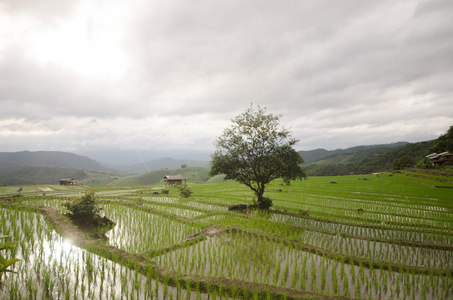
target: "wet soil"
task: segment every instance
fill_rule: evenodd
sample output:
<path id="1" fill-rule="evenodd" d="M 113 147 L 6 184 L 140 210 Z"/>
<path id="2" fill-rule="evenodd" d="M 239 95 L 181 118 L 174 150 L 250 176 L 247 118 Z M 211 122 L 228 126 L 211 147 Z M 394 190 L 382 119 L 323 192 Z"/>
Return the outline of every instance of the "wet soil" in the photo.
<path id="1" fill-rule="evenodd" d="M 68 213 L 63 215 L 72 221 L 79 229 L 88 234 L 92 237 L 98 239 L 107 240 L 105 233 L 112 229 L 116 224 L 115 222 L 111 220 L 106 217 L 101 217 L 97 214 L 93 217 L 77 217 L 72 214 Z"/>

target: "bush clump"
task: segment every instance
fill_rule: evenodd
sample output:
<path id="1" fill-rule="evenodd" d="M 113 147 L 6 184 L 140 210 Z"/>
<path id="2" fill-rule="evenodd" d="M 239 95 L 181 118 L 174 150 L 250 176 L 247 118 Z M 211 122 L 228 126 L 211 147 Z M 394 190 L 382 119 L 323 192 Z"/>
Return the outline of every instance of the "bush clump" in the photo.
<path id="1" fill-rule="evenodd" d="M 178 186 L 179 192 L 180 195 L 184 198 L 189 198 L 192 193 L 192 190 L 185 184 L 183 185 Z"/>
<path id="2" fill-rule="evenodd" d="M 63 204 L 72 214 L 73 218 L 80 219 L 93 219 L 97 213 L 102 210 L 96 202 L 96 197 L 94 191 L 85 191 L 85 196 L 83 196 L 79 199 L 74 199 L 71 201 Z"/>

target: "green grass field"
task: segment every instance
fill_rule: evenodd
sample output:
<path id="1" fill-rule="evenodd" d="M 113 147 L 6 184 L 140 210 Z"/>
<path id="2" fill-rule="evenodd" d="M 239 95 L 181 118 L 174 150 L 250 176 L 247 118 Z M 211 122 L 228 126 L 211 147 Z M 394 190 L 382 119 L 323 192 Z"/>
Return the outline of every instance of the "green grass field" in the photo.
<path id="1" fill-rule="evenodd" d="M 126 299 L 321 299 L 338 298 L 375 299 L 453 299 L 453 185 L 448 175 L 402 172 L 338 177 L 311 177 L 287 186 L 278 180 L 267 186 L 266 195 L 275 202 L 270 211 L 249 210 L 242 212 L 227 211 L 228 206 L 235 204 L 252 204 L 253 194 L 247 187 L 231 181 L 189 182 L 193 197 L 187 199 L 179 197 L 178 190 L 172 186 L 168 195 L 161 194 L 162 185 L 134 186 L 23 186 L 19 195 L 15 186 L 0 186 L 2 235 L 10 235 L 18 244 L 16 251 L 7 255 L 22 259 L 11 269 L 17 272 L 4 274 L 1 279 L 0 298 L 56 298 L 83 299 L 87 298 Z M 116 222 L 116 226 L 106 234 L 106 239 L 96 238 L 77 229 L 61 214 L 66 211 L 62 205 L 68 198 L 82 196 L 85 189 L 95 189 L 104 216 Z"/>

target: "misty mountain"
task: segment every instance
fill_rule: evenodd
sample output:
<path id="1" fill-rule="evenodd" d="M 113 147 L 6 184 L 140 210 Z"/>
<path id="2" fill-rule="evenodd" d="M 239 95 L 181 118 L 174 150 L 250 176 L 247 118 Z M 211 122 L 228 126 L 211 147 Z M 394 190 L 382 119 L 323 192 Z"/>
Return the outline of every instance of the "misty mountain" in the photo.
<path id="1" fill-rule="evenodd" d="M 0 152 L 0 170 L 28 167 L 48 167 L 63 168 L 79 170 L 88 170 L 101 171 L 108 170 L 108 168 L 89 158 L 66 152 L 48 151 L 39 151 L 35 152 L 25 151 L 20 152 Z"/>
<path id="2" fill-rule="evenodd" d="M 186 159 L 177 159 L 168 157 L 155 159 L 129 165 L 125 165 L 105 166 L 90 158 L 72 153 L 51 151 L 39 151 L 35 152 L 25 151 L 20 152 L 0 152 L 0 169 L 2 172 L 2 176 L 6 174 L 17 179 L 24 175 L 24 181 L 17 180 L 13 181 L 22 184 L 38 182 L 34 179 L 29 180 L 26 178 L 35 176 L 30 174 L 24 169 L 32 167 L 46 167 L 48 172 L 52 168 L 59 168 L 77 170 L 108 171 L 113 169 L 133 174 L 139 174 L 162 169 L 180 169 L 183 165 L 187 167 L 198 167 L 209 168 L 209 162 L 205 161 Z M 193 157 L 203 157 L 203 153 L 193 153 Z M 121 161 L 136 161 L 136 159 L 128 157 Z M 111 157 L 112 159 L 117 155 L 122 154 L 115 151 L 115 155 Z M 30 172 L 37 172 L 38 168 L 33 170 L 29 169 Z M 131 155 L 131 152 L 123 152 L 123 154 Z M 42 175 L 44 168 L 39 171 Z M 11 170 L 7 174 L 5 170 Z M 155 151 L 153 155 L 158 155 Z M 48 180 L 44 183 L 50 182 Z M 68 175 L 67 177 L 73 177 Z"/>
<path id="3" fill-rule="evenodd" d="M 155 184 L 163 181 L 163 177 L 167 175 L 182 175 L 188 182 L 193 181 L 205 181 L 209 180 L 209 168 L 197 167 L 187 167 L 184 168 L 156 170 L 144 173 L 129 176 L 121 178 L 111 183 L 113 185 L 144 185 Z"/>
<path id="4" fill-rule="evenodd" d="M 203 151 L 192 151 L 176 150 L 162 151 L 132 150 L 104 150 L 82 151 L 76 153 L 86 156 L 99 162 L 105 165 L 112 166 L 121 169 L 121 166 L 129 166 L 146 163 L 148 162 L 166 157 L 170 157 L 174 159 L 185 159 L 199 161 L 210 161 L 210 156 L 211 152 Z"/>
<path id="5" fill-rule="evenodd" d="M 162 169 L 162 174 L 172 170 L 188 170 L 192 167 L 210 168 L 210 158 L 208 152 L 194 151 L 190 152 L 178 151 L 154 151 L 112 150 L 110 151 L 93 151 L 89 153 L 91 158 L 67 152 L 45 151 L 0 152 L 0 184 L 49 184 L 56 183 L 59 178 L 70 177 L 80 180 L 92 176 L 80 170 L 107 171 L 114 169 L 132 174 L 143 174 Z M 433 145 L 433 141 L 410 144 L 406 142 L 401 142 L 390 144 L 357 146 L 345 149 L 328 150 L 318 149 L 307 151 L 299 151 L 305 162 L 303 167 L 309 176 L 324 175 L 343 175 L 352 173 L 361 174 L 392 170 L 392 165 L 394 160 L 406 155 L 417 161 L 427 155 Z M 109 167 L 101 164 L 92 158 L 97 158 L 106 163 L 112 163 Z M 156 157 L 164 154 L 174 154 L 176 157 Z M 187 158 L 188 157 L 200 158 L 199 160 Z M 187 157 L 178 158 L 185 154 Z M 127 166 L 126 162 L 133 162 Z"/>
<path id="6" fill-rule="evenodd" d="M 156 170 L 167 169 L 180 169 L 184 165 L 187 167 L 198 167 L 209 168 L 210 164 L 208 161 L 201 161 L 186 159 L 177 159 L 166 157 L 167 158 L 162 158 L 149 161 L 129 166 L 116 166 L 117 169 L 125 172 L 132 173 L 140 174 Z"/>
<path id="7" fill-rule="evenodd" d="M 0 184 L 5 185 L 22 185 L 45 184 L 58 184 L 59 178 L 74 178 L 78 180 L 84 179 L 88 176 L 85 171 L 72 169 L 53 167 L 44 167 L 25 167 L 9 169 L 5 169 L 0 172 Z"/>

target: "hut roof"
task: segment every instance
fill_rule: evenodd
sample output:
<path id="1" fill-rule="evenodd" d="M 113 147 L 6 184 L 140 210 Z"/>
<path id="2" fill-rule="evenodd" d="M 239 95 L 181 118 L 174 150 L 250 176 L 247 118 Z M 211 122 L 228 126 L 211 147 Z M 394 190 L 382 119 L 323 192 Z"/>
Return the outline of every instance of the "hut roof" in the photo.
<path id="1" fill-rule="evenodd" d="M 169 180 L 184 180 L 184 177 L 181 175 L 168 175 L 163 177 L 166 179 Z"/>
<path id="2" fill-rule="evenodd" d="M 448 152 L 443 152 L 439 154 L 435 153 L 433 153 L 429 155 L 425 156 L 429 159 L 434 159 L 442 156 L 446 156 L 453 155 Z"/>

